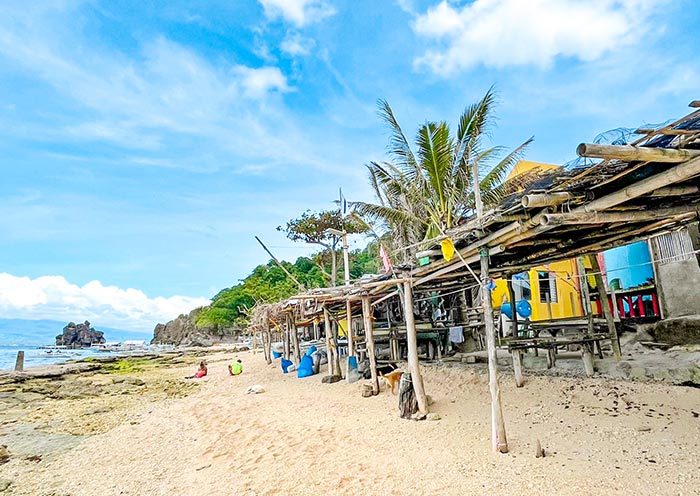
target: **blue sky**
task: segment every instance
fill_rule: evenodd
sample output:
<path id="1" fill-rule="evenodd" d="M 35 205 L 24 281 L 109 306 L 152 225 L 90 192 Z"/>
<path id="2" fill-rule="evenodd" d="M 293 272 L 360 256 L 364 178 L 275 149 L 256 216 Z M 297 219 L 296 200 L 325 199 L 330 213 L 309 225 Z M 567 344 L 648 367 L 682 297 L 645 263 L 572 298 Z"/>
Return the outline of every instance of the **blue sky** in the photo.
<path id="1" fill-rule="evenodd" d="M 220 289 L 234 284 L 267 258 L 252 236 L 258 235 L 282 258 L 291 260 L 314 249 L 287 241 L 275 228 L 307 209 L 330 209 L 340 186 L 351 201 L 372 199 L 363 164 L 383 158 L 388 134 L 376 114 L 376 99 L 387 99 L 410 137 L 425 119 L 454 121 L 466 105 L 475 102 L 494 84 L 499 95 L 498 126 L 492 133 L 494 143 L 512 148 L 534 134 L 526 159 L 560 164 L 574 157 L 575 145 L 607 129 L 660 122 L 686 114 L 689 101 L 697 99 L 700 76 L 700 3 L 694 0 L 535 0 L 415 1 L 255 0 L 184 2 L 47 0 L 34 2 L 3 2 L 0 13 L 0 317 L 89 320 L 95 324 L 142 330 L 201 304 Z"/>

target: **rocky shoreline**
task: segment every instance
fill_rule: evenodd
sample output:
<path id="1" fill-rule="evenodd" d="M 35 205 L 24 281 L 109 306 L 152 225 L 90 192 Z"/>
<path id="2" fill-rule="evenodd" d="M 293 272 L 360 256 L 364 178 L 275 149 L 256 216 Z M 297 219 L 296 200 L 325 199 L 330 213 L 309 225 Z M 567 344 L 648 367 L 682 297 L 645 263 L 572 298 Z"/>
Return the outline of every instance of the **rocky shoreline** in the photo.
<path id="1" fill-rule="evenodd" d="M 184 397 L 195 391 L 200 383 L 184 380 L 185 371 L 193 370 L 203 355 L 214 356 L 207 360 L 215 360 L 218 353 L 236 351 L 230 348 L 187 349 L 160 353 L 146 353 L 137 355 L 96 357 L 74 362 L 29 368 L 22 372 L 8 371 L 0 372 L 0 410 L 3 414 L 0 420 L 0 466 L 11 461 L 34 464 L 49 462 L 60 454 L 74 447 L 87 437 L 103 433 L 121 424 L 130 422 L 141 406 L 160 401 Z M 0 478 L 0 492 L 7 490 L 12 484 L 11 478 Z"/>

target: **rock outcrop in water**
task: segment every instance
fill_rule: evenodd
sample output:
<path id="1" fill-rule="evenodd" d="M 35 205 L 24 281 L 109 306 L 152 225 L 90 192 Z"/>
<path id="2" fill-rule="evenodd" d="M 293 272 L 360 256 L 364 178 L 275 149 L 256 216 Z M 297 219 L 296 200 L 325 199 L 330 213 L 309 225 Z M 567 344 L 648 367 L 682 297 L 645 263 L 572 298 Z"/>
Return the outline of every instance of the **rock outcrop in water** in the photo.
<path id="1" fill-rule="evenodd" d="M 80 346 L 87 347 L 95 343 L 105 343 L 104 333 L 102 331 L 98 331 L 92 328 L 89 321 L 86 321 L 82 324 L 76 324 L 71 322 L 63 328 L 63 333 L 56 336 L 56 345 L 73 346 Z"/>

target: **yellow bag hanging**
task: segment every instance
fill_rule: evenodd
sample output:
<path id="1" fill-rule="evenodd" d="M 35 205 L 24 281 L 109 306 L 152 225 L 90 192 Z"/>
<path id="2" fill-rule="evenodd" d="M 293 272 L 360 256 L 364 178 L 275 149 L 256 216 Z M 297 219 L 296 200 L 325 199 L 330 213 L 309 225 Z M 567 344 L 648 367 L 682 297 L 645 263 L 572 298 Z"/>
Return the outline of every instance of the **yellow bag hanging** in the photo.
<path id="1" fill-rule="evenodd" d="M 441 249 L 443 256 L 446 261 L 450 261 L 455 253 L 455 248 L 453 242 L 448 238 L 441 241 Z"/>

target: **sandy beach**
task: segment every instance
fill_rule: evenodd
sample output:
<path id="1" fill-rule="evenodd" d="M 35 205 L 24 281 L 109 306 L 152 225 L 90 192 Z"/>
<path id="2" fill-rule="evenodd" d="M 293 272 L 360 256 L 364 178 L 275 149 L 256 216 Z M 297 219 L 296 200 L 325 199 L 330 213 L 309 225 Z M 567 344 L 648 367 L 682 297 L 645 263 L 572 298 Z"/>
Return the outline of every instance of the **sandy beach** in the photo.
<path id="1" fill-rule="evenodd" d="M 195 370 L 191 362 L 129 374 L 145 383 L 90 397 L 28 402 L 2 421 L 0 443 L 9 445 L 10 461 L 0 467 L 0 479 L 11 483 L 3 494 L 42 496 L 181 495 L 354 494 L 471 494 L 496 490 L 502 494 L 576 495 L 595 494 L 700 494 L 697 454 L 700 443 L 700 389 L 661 384 L 623 382 L 600 379 L 529 377 L 524 388 L 516 389 L 507 373 L 501 381 L 510 454 L 496 455 L 490 451 L 489 399 L 485 372 L 464 366 L 424 365 L 425 385 L 441 420 L 415 422 L 397 417 L 397 397 L 385 392 L 374 398 L 361 398 L 358 384 L 322 384 L 319 375 L 304 379 L 282 374 L 278 366 L 268 366 L 261 355 L 246 352 L 209 355 L 209 375 L 200 381 L 182 379 Z M 17 433 L 31 424 L 36 430 L 34 449 L 41 451 L 40 432 L 63 435 L 68 441 L 47 448 L 38 461 L 28 454 L 33 446 L 25 446 L 22 457 L 12 451 Z M 225 366 L 237 357 L 245 363 L 244 375 L 230 378 Z M 535 442 L 539 439 L 547 457 L 535 459 Z M 263 394 L 245 394 L 253 383 L 265 387 Z M 114 387 L 114 374 L 92 376 Z"/>

